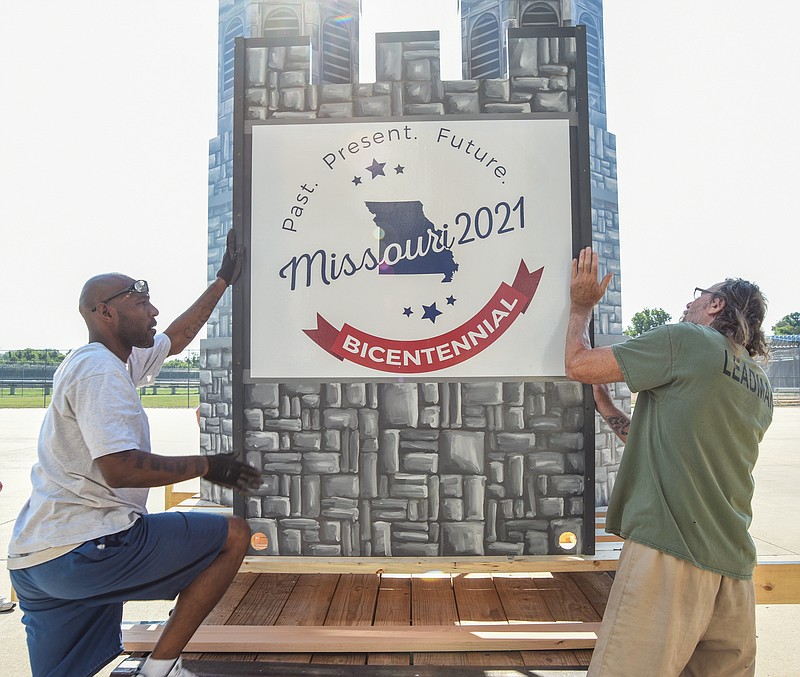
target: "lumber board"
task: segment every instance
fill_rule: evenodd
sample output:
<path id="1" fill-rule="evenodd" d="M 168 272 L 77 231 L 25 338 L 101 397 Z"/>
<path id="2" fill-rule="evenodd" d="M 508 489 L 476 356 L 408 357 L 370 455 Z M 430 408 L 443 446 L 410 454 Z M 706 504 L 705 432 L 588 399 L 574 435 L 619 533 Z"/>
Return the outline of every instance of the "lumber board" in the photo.
<path id="1" fill-rule="evenodd" d="M 388 575 L 381 578 L 374 618 L 373 625 L 377 626 L 398 625 L 410 626 L 411 618 L 411 576 L 394 576 Z M 367 665 L 411 665 L 411 655 L 407 653 L 380 653 L 370 652 L 367 657 Z"/>
<path id="2" fill-rule="evenodd" d="M 339 574 L 321 574 L 316 576 L 302 575 L 289 596 L 275 624 L 280 625 L 323 625 L 340 578 Z"/>
<path id="3" fill-rule="evenodd" d="M 381 574 L 385 573 L 402 574 L 479 573 L 581 571 L 613 571 L 617 568 L 618 551 L 609 551 L 590 556 L 514 556 L 452 558 L 440 557 L 421 558 L 407 557 L 340 557 L 336 558 L 283 556 L 277 557 L 246 557 L 239 570 L 244 572 L 265 573 L 290 572 L 303 574 L 314 573 L 326 573 L 355 574 L 366 573 Z"/>
<path id="4" fill-rule="evenodd" d="M 278 574 L 270 576 L 258 576 L 228 619 L 228 624 L 235 625 L 268 626 L 275 622 L 292 590 L 297 583 L 299 576 L 287 574 Z M 220 652 L 207 652 L 202 655 L 201 660 L 226 660 L 253 661 L 257 656 L 253 653 L 240 653 L 234 657 L 229 656 L 227 651 Z"/>
<path id="5" fill-rule="evenodd" d="M 800 604 L 800 561 L 794 560 L 778 560 L 768 561 L 760 559 L 753 576 L 757 604 Z"/>
<path id="6" fill-rule="evenodd" d="M 256 657 L 254 662 L 259 664 L 266 663 L 282 663 L 309 664 L 313 655 L 309 653 L 259 653 L 255 654 Z M 234 656 L 239 654 L 228 654 Z"/>
<path id="7" fill-rule="evenodd" d="M 272 576 L 259 576 L 230 617 L 229 625 L 272 625 L 277 619 L 299 578 L 299 575 L 285 574 L 280 574 Z"/>
<path id="8" fill-rule="evenodd" d="M 413 575 L 412 580 L 412 624 L 418 626 L 432 625 L 439 626 L 452 626 L 458 624 L 458 613 L 452 589 L 452 580 L 450 575 L 440 574 L 432 577 Z M 445 652 L 426 652 L 420 649 L 413 652 L 412 661 L 414 665 L 467 665 L 467 660 L 465 656 L 452 650 Z"/>
<path id="9" fill-rule="evenodd" d="M 600 623 L 536 623 L 507 626 L 488 625 L 450 626 L 377 626 L 348 627 L 332 626 L 252 626 L 246 625 L 200 626 L 185 649 L 190 652 L 232 652 L 239 653 L 262 652 L 301 653 L 305 652 L 344 653 L 414 651 L 429 652 L 508 651 L 539 649 L 576 649 L 593 648 Z M 163 626 L 147 625 L 135 625 L 122 631 L 126 651 L 151 651 L 160 636 Z"/>
<path id="10" fill-rule="evenodd" d="M 377 576 L 370 574 L 341 576 L 329 608 L 328 614 L 324 622 L 325 626 L 349 627 L 370 626 L 373 619 L 380 581 Z M 367 657 L 366 653 L 327 653 L 323 651 L 314 653 L 311 664 L 333 664 L 362 665 L 366 664 Z"/>
<path id="11" fill-rule="evenodd" d="M 325 620 L 325 625 L 346 626 L 367 626 L 372 624 L 380 583 L 379 577 L 369 574 L 341 576 L 332 600 L 328 614 Z"/>
<path id="12" fill-rule="evenodd" d="M 257 579 L 257 574 L 238 573 L 234 578 L 222 598 L 212 610 L 203 622 L 209 625 L 224 625 L 230 618 L 246 595 L 250 592 Z"/>
<path id="13" fill-rule="evenodd" d="M 589 601 L 569 575 L 557 572 L 551 579 L 533 579 L 540 591 L 544 596 L 544 600 L 556 621 L 587 622 L 601 621 L 601 617 L 592 606 Z"/>
<path id="14" fill-rule="evenodd" d="M 212 625 L 224 625 L 229 619 L 241 601 L 253 586 L 258 576 L 257 574 L 247 573 L 238 573 L 234 578 L 222 598 L 212 610 L 204 621 L 205 624 Z M 202 654 L 190 654 L 185 654 L 187 659 L 204 659 L 208 658 Z"/>
<path id="15" fill-rule="evenodd" d="M 200 677 L 485 677 L 489 675 L 522 677 L 523 671 L 508 670 L 498 665 L 496 671 L 484 667 L 452 666 L 384 666 L 294 665 L 287 663 L 251 663 L 195 661 L 184 661 L 184 666 Z M 132 677 L 141 661 L 128 659 L 111 673 L 111 677 Z M 529 677 L 554 677 L 549 667 L 543 665 L 524 669 L 524 676 Z M 578 677 L 585 672 L 560 671 L 558 674 L 564 677 Z M 544 671 L 535 668 L 540 666 Z"/>
<path id="16" fill-rule="evenodd" d="M 607 572 L 576 572 L 569 575 L 595 610 L 599 617 L 603 617 L 608 599 L 613 582 L 613 578 L 611 574 Z"/>
<path id="17" fill-rule="evenodd" d="M 453 591 L 459 616 L 459 621 L 462 626 L 474 624 L 494 624 L 508 627 L 508 620 L 494 584 L 491 574 L 461 574 L 453 577 Z M 471 652 L 467 654 L 467 664 L 472 665 L 524 665 L 520 652 L 493 652 Z"/>
<path id="18" fill-rule="evenodd" d="M 459 620 L 462 625 L 470 623 L 482 624 L 495 623 L 509 624 L 491 575 L 487 574 L 461 574 L 453 577 L 453 591 L 455 598 Z"/>
<path id="19" fill-rule="evenodd" d="M 323 624 L 330 608 L 331 602 L 341 577 L 337 574 L 322 574 L 313 576 L 302 575 L 292 590 L 275 624 L 279 626 L 318 625 Z M 257 654 L 256 662 L 265 662 L 309 663 L 314 655 L 307 653 L 278 653 L 276 654 Z M 270 574 L 259 574 L 264 577 Z"/>
<path id="20" fill-rule="evenodd" d="M 518 623 L 547 621 L 552 622 L 556 619 L 541 593 L 537 582 L 539 578 L 544 579 L 543 585 L 552 578 L 552 574 L 530 574 L 526 576 L 518 575 L 494 575 L 493 580 L 508 618 L 514 628 Z M 555 650 L 553 651 L 522 651 L 521 655 L 525 665 L 580 666 L 585 665 L 573 651 Z"/>

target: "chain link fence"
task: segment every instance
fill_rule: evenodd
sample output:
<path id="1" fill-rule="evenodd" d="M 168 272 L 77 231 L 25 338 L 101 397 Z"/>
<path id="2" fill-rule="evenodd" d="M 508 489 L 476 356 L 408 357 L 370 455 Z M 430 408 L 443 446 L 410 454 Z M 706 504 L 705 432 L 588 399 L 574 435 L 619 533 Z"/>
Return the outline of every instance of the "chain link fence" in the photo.
<path id="1" fill-rule="evenodd" d="M 775 404 L 800 404 L 800 335 L 787 335 L 770 337 L 770 358 L 766 370 L 775 395 Z"/>
<path id="2" fill-rule="evenodd" d="M 49 405 L 53 386 L 53 376 L 68 350 L 26 351 L 0 349 L 0 408 L 22 408 L 45 407 Z M 138 389 L 145 407 L 197 407 L 199 403 L 199 370 L 200 350 L 188 349 L 182 353 L 169 358 L 153 384 Z M 25 355 L 30 352 L 39 356 L 32 358 Z"/>

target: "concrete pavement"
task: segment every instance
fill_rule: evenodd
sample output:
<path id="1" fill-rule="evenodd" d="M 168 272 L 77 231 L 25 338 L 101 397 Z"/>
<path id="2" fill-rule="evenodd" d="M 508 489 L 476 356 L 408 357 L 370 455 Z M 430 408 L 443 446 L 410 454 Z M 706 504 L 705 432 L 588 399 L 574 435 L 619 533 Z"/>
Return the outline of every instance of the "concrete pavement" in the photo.
<path id="1" fill-rule="evenodd" d="M 800 501 L 798 497 L 800 476 L 800 407 L 776 408 L 774 421 L 761 447 L 761 456 L 755 471 L 756 487 L 753 522 L 751 530 L 760 555 L 783 555 L 800 558 Z M 44 409 L 13 410 L 0 408 L 0 479 L 4 486 L 0 499 L 0 593 L 8 595 L 10 587 L 5 556 L 14 521 L 30 492 L 29 471 L 36 457 L 36 441 Z M 757 609 L 758 650 L 757 677 L 789 677 L 798 674 L 796 640 L 800 633 L 800 605 L 759 605 Z M 154 452 L 168 455 L 194 454 L 200 446 L 194 409 L 148 409 Z M 30 677 L 20 610 L 11 613 L 0 615 L 0 674 L 12 677 Z M 126 604 L 124 616 L 128 620 L 155 620 L 165 618 L 173 602 L 133 602 Z M 163 491 L 153 490 L 147 507 L 152 511 L 163 510 Z M 197 490 L 196 482 L 179 485 L 180 490 Z M 115 662 L 99 673 L 100 677 L 107 677 Z"/>

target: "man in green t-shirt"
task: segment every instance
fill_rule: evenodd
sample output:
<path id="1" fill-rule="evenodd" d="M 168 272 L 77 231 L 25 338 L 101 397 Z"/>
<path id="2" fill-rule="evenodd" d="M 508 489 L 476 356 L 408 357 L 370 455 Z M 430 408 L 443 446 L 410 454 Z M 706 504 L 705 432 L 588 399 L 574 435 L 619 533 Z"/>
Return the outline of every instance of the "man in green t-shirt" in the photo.
<path id="1" fill-rule="evenodd" d="M 570 314 L 565 359 L 567 377 L 594 386 L 597 409 L 627 446 L 608 507 L 607 530 L 626 539 L 589 671 L 589 676 L 688 675 L 716 676 L 753 675 L 755 667 L 755 599 L 752 577 L 757 552 L 748 533 L 754 484 L 752 474 L 760 442 L 772 418 L 772 392 L 766 376 L 754 359 L 768 353 L 762 326 L 767 304 L 757 285 L 740 279 L 727 279 L 706 289 L 695 288 L 695 301 L 688 303 L 680 324 L 661 326 L 626 342 L 609 347 L 591 348 L 588 329 L 594 308 L 611 281 L 611 273 L 598 281 L 598 256 L 587 247 L 573 263 Z M 632 420 L 614 405 L 604 384 L 623 381 L 638 395 Z"/>

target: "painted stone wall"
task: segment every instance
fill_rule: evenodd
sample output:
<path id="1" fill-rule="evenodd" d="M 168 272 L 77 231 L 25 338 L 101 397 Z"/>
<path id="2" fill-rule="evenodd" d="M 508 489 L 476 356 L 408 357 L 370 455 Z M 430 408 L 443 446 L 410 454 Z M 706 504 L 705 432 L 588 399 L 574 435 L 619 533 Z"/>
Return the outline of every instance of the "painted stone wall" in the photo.
<path id="1" fill-rule="evenodd" d="M 267 535 L 268 548 L 261 554 L 339 556 L 538 555 L 559 552 L 558 539 L 565 530 L 579 534 L 582 525 L 584 480 L 582 389 L 575 383 L 484 383 L 247 385 L 246 436 L 247 462 L 263 469 L 265 483 L 258 495 L 248 498 L 246 513 L 252 528 Z"/>

